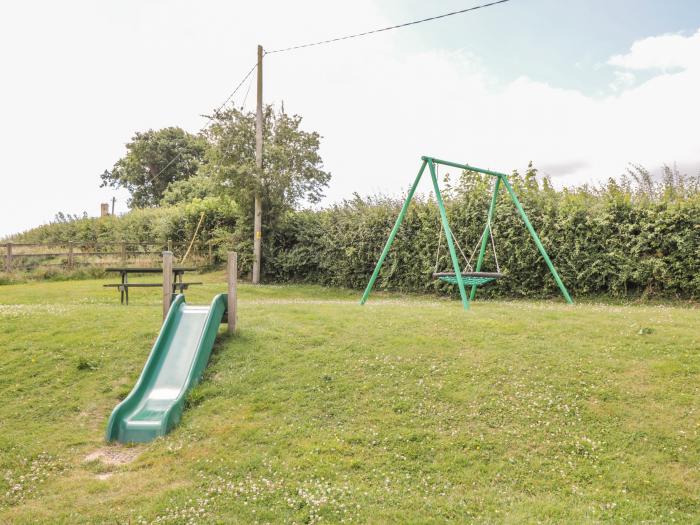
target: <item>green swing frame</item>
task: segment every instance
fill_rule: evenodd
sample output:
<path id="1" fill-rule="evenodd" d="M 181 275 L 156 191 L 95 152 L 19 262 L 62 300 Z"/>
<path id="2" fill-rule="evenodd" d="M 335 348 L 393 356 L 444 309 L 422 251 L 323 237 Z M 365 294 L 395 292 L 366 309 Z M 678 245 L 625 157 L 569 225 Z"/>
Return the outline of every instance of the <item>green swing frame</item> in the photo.
<path id="1" fill-rule="evenodd" d="M 461 271 L 453 240 L 453 236 L 448 220 L 436 173 L 436 165 L 442 165 L 479 173 L 491 176 L 496 178 L 492 197 L 488 212 L 487 221 L 481 241 L 475 272 L 480 273 L 488 240 L 491 233 L 490 228 L 495 210 L 500 184 L 504 186 L 550 271 L 562 294 L 567 303 L 574 304 L 568 291 L 557 272 L 534 228 L 528 218 L 511 185 L 506 174 L 426 156 L 421 156 L 422 162 L 419 172 L 412 185 L 366 288 L 360 302 L 361 305 L 365 304 L 369 296 L 396 235 L 401 225 L 417 187 L 427 166 L 430 173 L 442 224 L 454 270 L 454 281 L 458 286 L 462 303 L 465 310 L 469 309 L 470 301 L 474 300 L 478 283 L 471 284 L 471 290 L 468 298 L 465 287 L 465 278 Z"/>

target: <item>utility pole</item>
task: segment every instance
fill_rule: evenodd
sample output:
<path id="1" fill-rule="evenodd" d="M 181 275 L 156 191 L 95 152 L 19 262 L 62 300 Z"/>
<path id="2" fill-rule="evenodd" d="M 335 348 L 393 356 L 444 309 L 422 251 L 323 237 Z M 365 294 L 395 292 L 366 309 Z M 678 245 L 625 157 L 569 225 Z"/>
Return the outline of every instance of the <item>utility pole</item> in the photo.
<path id="1" fill-rule="evenodd" d="M 258 44 L 257 53 L 257 98 L 256 121 L 256 161 L 257 175 L 259 182 L 262 178 L 263 156 L 263 56 L 263 47 Z M 254 205 L 254 252 L 252 282 L 254 284 L 258 284 L 260 280 L 261 258 L 262 228 L 262 209 L 261 196 L 258 189 L 255 194 Z"/>

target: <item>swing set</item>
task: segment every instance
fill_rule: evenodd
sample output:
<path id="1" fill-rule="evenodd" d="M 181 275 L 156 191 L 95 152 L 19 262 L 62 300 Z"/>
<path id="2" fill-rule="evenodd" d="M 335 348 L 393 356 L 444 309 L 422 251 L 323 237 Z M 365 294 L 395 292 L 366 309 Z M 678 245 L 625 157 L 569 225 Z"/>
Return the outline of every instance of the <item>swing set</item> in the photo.
<path id="1" fill-rule="evenodd" d="M 567 303 L 573 304 L 571 297 L 556 270 L 509 182 L 506 174 L 431 157 L 423 156 L 421 167 L 404 203 L 359 304 L 364 304 L 367 300 L 404 217 L 427 165 L 429 169 L 438 206 L 442 225 L 436 257 L 436 264 L 433 277 L 458 286 L 464 310 L 469 308 L 470 301 L 474 300 L 478 286 L 485 285 L 503 276 L 499 267 L 492 230 L 492 223 L 500 185 L 504 186 L 558 286 Z M 495 178 L 493 193 L 487 216 L 486 224 L 481 237 L 475 246 L 469 259 L 467 259 L 449 225 L 445 207 L 439 187 L 436 170 L 439 165 L 447 166 L 491 176 Z M 439 255 L 443 230 L 453 267 L 453 272 L 438 272 Z M 496 266 L 496 272 L 481 272 L 487 245 L 490 239 Z M 455 247 L 460 251 L 466 264 L 466 272 L 461 270 Z M 475 268 L 471 263 L 478 247 L 480 247 Z M 468 298 L 465 286 L 472 286 Z"/>

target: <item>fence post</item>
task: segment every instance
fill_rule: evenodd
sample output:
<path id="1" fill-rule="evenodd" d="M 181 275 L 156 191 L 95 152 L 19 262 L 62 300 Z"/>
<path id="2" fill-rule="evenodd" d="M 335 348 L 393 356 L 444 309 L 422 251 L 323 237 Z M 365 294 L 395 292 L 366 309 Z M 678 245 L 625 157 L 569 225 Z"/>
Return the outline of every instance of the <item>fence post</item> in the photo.
<path id="1" fill-rule="evenodd" d="M 173 292 L 173 254 L 169 251 L 165 251 L 163 254 L 163 321 L 166 318 L 171 305 Z"/>
<path id="2" fill-rule="evenodd" d="M 237 275 L 238 271 L 237 256 L 237 252 L 228 252 L 227 257 L 227 271 L 228 289 L 227 304 L 228 314 L 227 318 L 228 328 L 228 333 L 232 334 L 236 331 L 237 308 Z"/>
<path id="3" fill-rule="evenodd" d="M 172 252 L 172 239 L 168 239 L 167 242 L 167 251 Z"/>
<path id="4" fill-rule="evenodd" d="M 12 243 L 8 242 L 6 245 L 6 270 L 8 273 L 11 272 L 12 268 L 12 261 L 13 257 L 12 252 Z"/>
<path id="5" fill-rule="evenodd" d="M 68 245 L 69 243 L 68 249 L 69 247 L 68 256 L 68 265 L 69 269 L 72 269 L 74 265 L 74 249 L 73 242 L 69 241 Z"/>
<path id="6" fill-rule="evenodd" d="M 126 264 L 127 258 L 127 249 L 126 242 L 122 240 L 121 247 L 121 260 L 122 264 Z"/>
<path id="7" fill-rule="evenodd" d="M 213 264 L 213 248 L 212 243 L 213 242 L 209 241 L 208 246 L 208 258 L 209 266 L 212 266 Z"/>

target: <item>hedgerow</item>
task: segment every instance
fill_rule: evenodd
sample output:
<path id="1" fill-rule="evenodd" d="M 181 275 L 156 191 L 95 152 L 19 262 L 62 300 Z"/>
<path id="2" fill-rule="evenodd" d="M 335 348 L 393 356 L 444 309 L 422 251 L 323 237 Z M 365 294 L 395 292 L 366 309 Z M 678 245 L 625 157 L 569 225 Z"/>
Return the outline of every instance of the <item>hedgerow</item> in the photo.
<path id="1" fill-rule="evenodd" d="M 696 179 L 684 177 L 669 169 L 662 180 L 656 181 L 639 168 L 619 183 L 611 181 L 604 187 L 555 190 L 546 179 L 539 183 L 532 169 L 522 176 L 515 172 L 509 179 L 571 295 L 654 296 L 700 299 L 700 193 Z M 263 272 L 267 282 L 305 282 L 360 289 L 366 285 L 403 202 L 401 198 L 356 197 L 325 209 L 293 211 L 276 218 L 264 228 Z M 244 273 L 251 271 L 252 221 L 232 202 L 217 196 L 177 206 L 133 211 L 121 217 L 70 220 L 42 226 L 15 238 L 30 242 L 114 240 L 142 241 L 146 238 L 160 242 L 171 239 L 181 242 L 191 239 L 202 211 L 206 215 L 199 238 L 216 242 L 218 261 L 223 261 L 226 250 L 235 249 L 241 254 L 240 265 Z M 452 270 L 444 238 L 440 240 L 439 217 L 433 196 L 426 195 L 413 202 L 377 281 L 377 289 L 423 292 L 455 293 L 453 287 L 430 278 L 437 265 L 438 270 Z M 556 296 L 558 289 L 509 197 L 502 191 L 497 204 L 493 228 L 500 269 L 507 276 L 479 291 L 485 296 Z M 490 198 L 491 182 L 475 174 L 462 174 L 453 186 L 448 178 L 444 181 L 446 206 L 454 234 L 467 258 L 482 235 Z M 495 260 L 489 247 L 482 270 L 495 271 Z"/>

